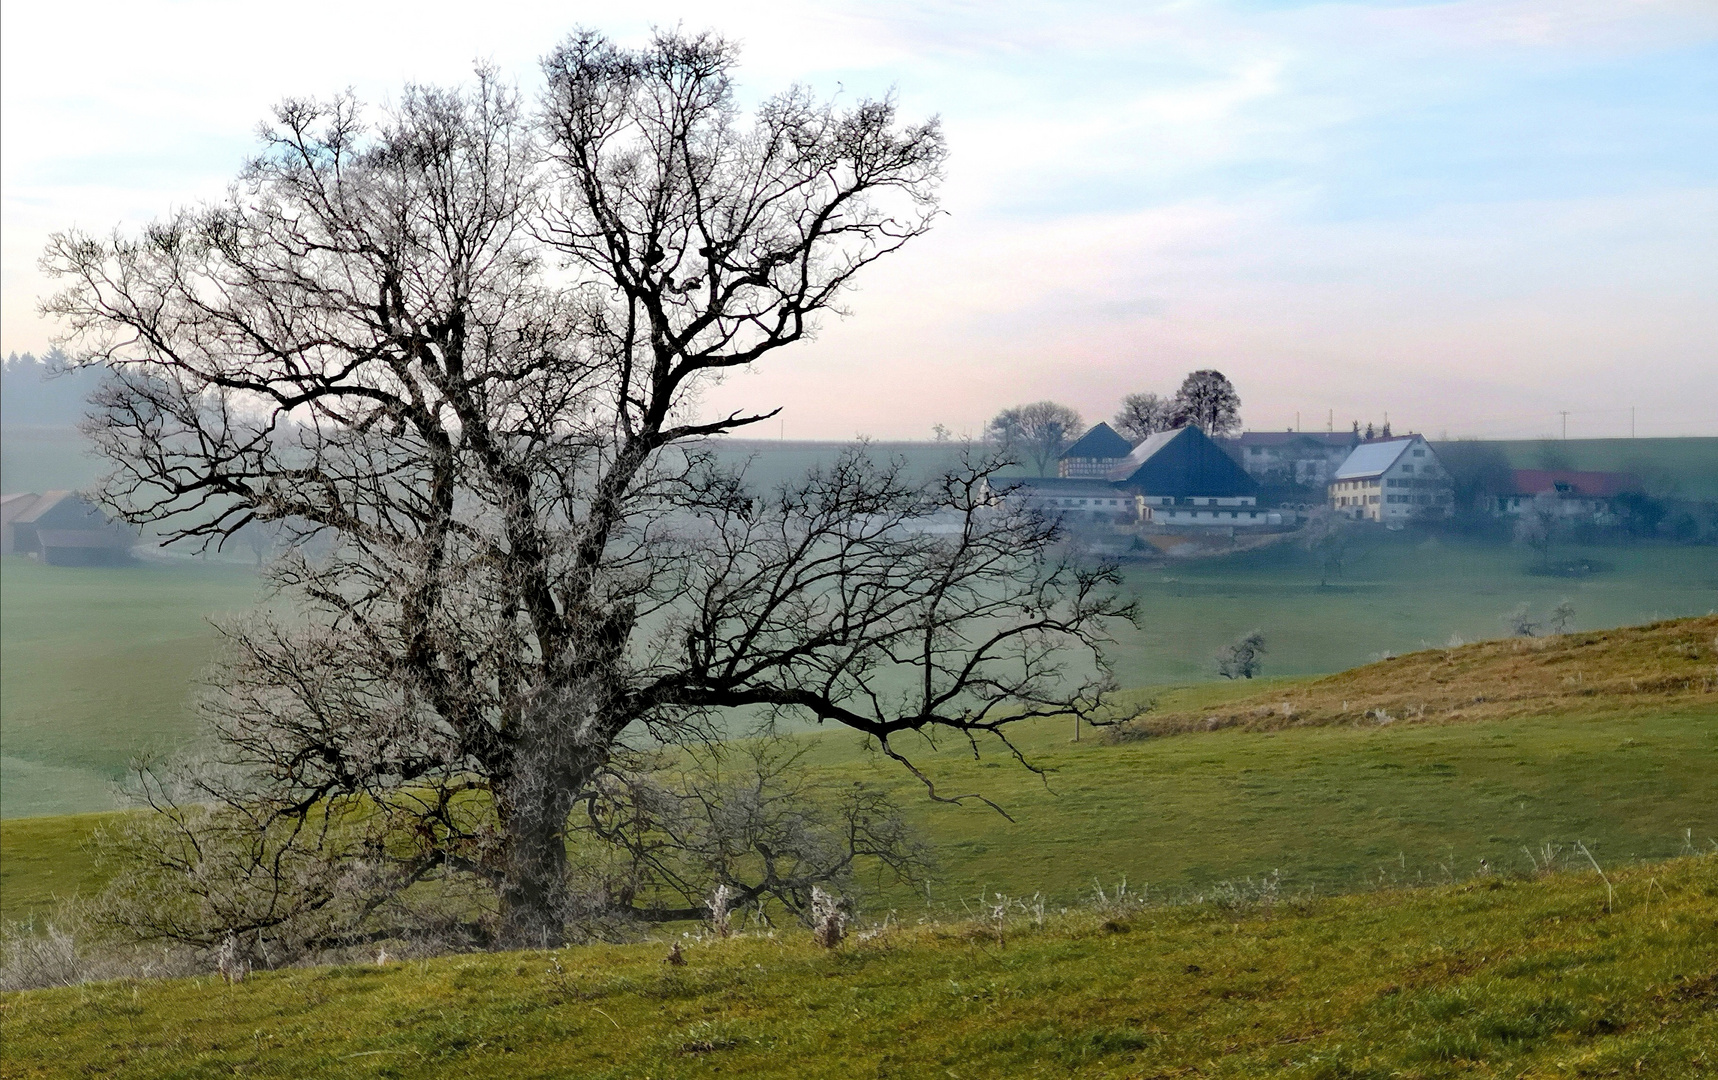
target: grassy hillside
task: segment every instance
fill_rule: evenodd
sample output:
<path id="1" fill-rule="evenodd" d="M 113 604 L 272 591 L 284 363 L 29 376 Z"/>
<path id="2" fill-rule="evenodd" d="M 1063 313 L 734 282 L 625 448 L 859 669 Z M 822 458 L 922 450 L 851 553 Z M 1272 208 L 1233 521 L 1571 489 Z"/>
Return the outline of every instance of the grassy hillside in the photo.
<path id="1" fill-rule="evenodd" d="M 1718 499 L 1718 437 L 1692 437 L 1684 438 L 1620 439 L 1527 440 L 1495 441 L 1513 468 L 1568 468 L 1588 470 L 1632 472 L 1640 476 L 1651 492 L 1700 499 Z"/>
<path id="2" fill-rule="evenodd" d="M 1612 874 L 1566 873 L 1528 882 L 1490 876 L 1456 887 L 1235 907 L 1215 905 L 1059 916 L 896 928 L 825 953 L 800 934 L 685 943 L 683 966 L 665 965 L 662 943 L 261 973 L 233 987 L 209 978 L 163 983 L 113 983 L 0 997 L 7 1036 L 0 1074 L 9 1077 L 105 1076 L 528 1077 L 996 1077 L 1001 1076 L 1406 1078 L 1579 1075 L 1708 1076 L 1718 1069 L 1718 860 L 1706 855 Z"/>
<path id="3" fill-rule="evenodd" d="M 1258 730 L 1340 723 L 1390 724 L 1399 721 L 1445 721 L 1527 716 L 1543 713 L 1695 705 L 1718 709 L 1718 614 L 1633 627 L 1538 638 L 1517 638 L 1417 652 L 1323 678 L 1237 697 L 1213 709 L 1161 710 L 1125 725 L 1113 734 L 1124 738 L 1235 726 Z"/>

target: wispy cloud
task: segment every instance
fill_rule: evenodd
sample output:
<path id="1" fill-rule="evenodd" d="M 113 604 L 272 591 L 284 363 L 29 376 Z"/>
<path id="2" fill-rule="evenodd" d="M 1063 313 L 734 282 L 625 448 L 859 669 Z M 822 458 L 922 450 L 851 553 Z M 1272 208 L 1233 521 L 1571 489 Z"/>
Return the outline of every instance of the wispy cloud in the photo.
<path id="1" fill-rule="evenodd" d="M 459 6 L 313 3 L 236 18 L 230 5 L 146 0 L 107 9 L 8 8 L 4 20 L 4 347 L 40 347 L 49 332 L 29 311 L 43 285 L 32 264 L 52 228 L 140 221 L 193 198 L 217 194 L 246 152 L 254 125 L 279 96 L 343 89 L 382 98 L 405 80 L 453 81 L 480 56 L 527 80 L 537 55 L 578 21 L 634 37 L 652 23 L 719 28 L 744 42 L 747 92 L 763 93 L 795 80 L 849 96 L 894 91 L 909 114 L 941 113 L 953 147 L 944 223 L 913 250 L 878 268 L 851 303 L 857 317 L 826 326 L 818 342 L 711 392 L 712 406 L 733 398 L 788 406 L 788 435 L 923 435 L 934 422 L 974 429 L 1000 405 L 1052 394 L 1100 416 L 1127 390 L 1166 387 L 1190 366 L 1220 365 L 1240 383 L 1250 420 L 1271 426 L 1317 415 L 1393 416 L 1433 431 L 1515 423 L 1522 435 L 1548 429 L 1552 412 L 1569 408 L 1601 426 L 1619 401 L 1641 404 L 1642 430 L 1718 432 L 1718 375 L 1718 181 L 1718 10 L 1707 0 L 1480 0 L 1449 3 L 877 3 L 775 4 L 659 2 L 621 19 L 595 3 Z"/>

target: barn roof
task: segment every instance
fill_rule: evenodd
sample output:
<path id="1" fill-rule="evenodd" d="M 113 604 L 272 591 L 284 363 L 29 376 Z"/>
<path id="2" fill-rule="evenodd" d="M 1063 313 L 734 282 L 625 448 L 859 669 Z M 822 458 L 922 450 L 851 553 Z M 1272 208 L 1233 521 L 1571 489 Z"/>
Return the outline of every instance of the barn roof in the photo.
<path id="1" fill-rule="evenodd" d="M 1061 458 L 1115 459 L 1126 458 L 1134 446 L 1106 423 L 1099 422 L 1061 454 Z"/>
<path id="2" fill-rule="evenodd" d="M 1150 496 L 1231 496 L 1256 494 L 1259 484 L 1194 424 L 1172 431 L 1155 433 L 1133 449 L 1124 461 L 1109 472 L 1108 479 Z"/>
<path id="3" fill-rule="evenodd" d="M 36 492 L 21 492 L 0 496 L 0 521 L 10 523 L 18 519 L 32 507 L 42 497 Z"/>
<path id="4" fill-rule="evenodd" d="M 42 495 L 21 514 L 12 520 L 21 523 L 34 523 L 51 510 L 77 495 L 73 490 L 50 490 Z"/>

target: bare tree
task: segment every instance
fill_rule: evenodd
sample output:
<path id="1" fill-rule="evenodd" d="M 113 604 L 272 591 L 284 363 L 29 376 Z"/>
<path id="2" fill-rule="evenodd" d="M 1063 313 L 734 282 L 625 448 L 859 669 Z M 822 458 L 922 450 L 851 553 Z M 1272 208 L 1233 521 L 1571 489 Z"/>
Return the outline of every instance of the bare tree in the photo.
<path id="1" fill-rule="evenodd" d="M 1137 444 L 1152 434 L 1171 429 L 1174 412 L 1173 403 L 1157 394 L 1150 392 L 1130 394 L 1124 398 L 1120 409 L 1112 421 L 1113 427 L 1120 433 Z"/>
<path id="2" fill-rule="evenodd" d="M 652 770 L 616 774 L 609 782 L 588 791 L 573 834 L 593 837 L 613 852 L 582 894 L 602 898 L 599 914 L 619 910 L 651 922 L 716 917 L 710 898 L 719 892 L 724 909 L 754 908 L 768 919 L 766 902 L 774 902 L 810 925 L 814 890 L 827 886 L 851 894 L 856 873 L 866 866 L 896 881 L 922 881 L 931 866 L 931 851 L 905 824 L 895 803 L 884 792 L 859 782 L 830 790 L 799 765 L 807 745 L 774 738 L 747 740 L 734 747 L 696 751 Z"/>
<path id="3" fill-rule="evenodd" d="M 1346 562 L 1353 535 L 1350 519 L 1332 507 L 1324 506 L 1313 510 L 1300 531 L 1300 545 L 1317 560 L 1321 573 L 1320 588 L 1328 587 L 1331 577 L 1340 576 Z"/>
<path id="4" fill-rule="evenodd" d="M 1097 709 L 1110 679 L 1099 650 L 1109 620 L 1131 617 L 1112 569 L 1053 562 L 1057 527 L 990 500 L 995 462 L 968 458 L 928 490 L 857 451 L 797 486 L 762 497 L 700 443 L 774 415 L 763 411 L 698 419 L 698 393 L 714 379 L 805 338 L 861 270 L 929 227 L 945 148 L 937 123 L 901 125 L 889 101 L 823 104 L 799 88 L 765 101 L 748 121 L 733 102 L 733 47 L 714 36 L 665 33 L 633 52 L 586 31 L 572 36 L 543 62 L 547 85 L 534 120 L 488 71 L 466 90 L 408 87 L 395 109 L 371 119 L 356 101 L 287 102 L 228 198 L 157 222 L 137 236 L 56 235 L 43 261 L 67 286 L 48 303 L 83 362 L 112 368 L 89 430 L 114 465 L 104 496 L 131 521 L 153 523 L 165 538 L 218 545 L 254 522 L 278 523 L 286 550 L 268 572 L 295 601 L 291 619 L 262 617 L 227 628 L 229 655 L 204 710 L 214 736 L 211 762 L 156 791 L 187 875 L 214 874 L 195 840 L 203 823 L 217 830 L 230 875 L 256 886 L 230 922 L 253 935 L 290 918 L 290 906 L 409 905 L 427 890 L 491 894 L 504 944 L 559 942 L 569 907 L 568 821 L 630 745 L 715 739 L 733 709 L 775 710 L 855 727 L 904 764 L 915 732 L 998 733 L 1017 718 Z M 314 887 L 270 904 L 268 867 L 297 862 Z M 952 534 L 917 527 L 930 514 L 960 521 Z"/>
<path id="5" fill-rule="evenodd" d="M 1220 371 L 1206 369 L 1192 372 L 1186 377 L 1173 400 L 1171 426 L 1198 425 L 1206 435 L 1215 438 L 1228 436 L 1240 431 L 1241 422 L 1238 412 L 1241 401 L 1233 386 Z"/>
<path id="6" fill-rule="evenodd" d="M 1559 499 L 1554 492 L 1540 492 L 1521 509 L 1514 530 L 1514 540 L 1537 554 L 1537 570 L 1549 572 L 1552 566 L 1552 555 L 1560 527 Z"/>
<path id="7" fill-rule="evenodd" d="M 1004 410 L 991 420 L 987 428 L 990 438 L 1001 447 L 1004 453 L 1017 453 L 1030 460 L 1041 476 L 1047 475 L 1064 450 L 1084 432 L 1084 425 L 1079 413 L 1070 407 L 1051 401 L 1041 401 Z"/>
<path id="8" fill-rule="evenodd" d="M 1569 627 L 1575 616 L 1575 610 L 1571 601 L 1567 598 L 1563 598 L 1553 608 L 1547 618 L 1547 625 L 1551 633 L 1560 635 L 1568 632 Z"/>
<path id="9" fill-rule="evenodd" d="M 1232 680 L 1239 678 L 1253 679 L 1259 671 L 1262 656 L 1266 651 L 1264 634 L 1259 630 L 1252 630 L 1218 652 L 1218 672 L 1224 677 Z"/>
<path id="10" fill-rule="evenodd" d="M 1513 635 L 1519 637 L 1533 637 L 1537 635 L 1541 625 L 1532 619 L 1528 602 L 1524 601 L 1504 617 Z"/>

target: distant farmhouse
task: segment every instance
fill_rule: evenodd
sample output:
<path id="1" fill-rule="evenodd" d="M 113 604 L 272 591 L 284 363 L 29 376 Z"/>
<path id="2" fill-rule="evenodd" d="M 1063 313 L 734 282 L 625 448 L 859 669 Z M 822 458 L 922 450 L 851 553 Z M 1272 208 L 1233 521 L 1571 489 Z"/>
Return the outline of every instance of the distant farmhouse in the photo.
<path id="1" fill-rule="evenodd" d="M 1258 483 L 1196 425 L 1154 434 L 1135 447 L 1103 423 L 1068 448 L 1060 459 L 1057 478 L 1012 478 L 1000 489 L 1030 505 L 1070 520 L 1210 529 L 1248 528 L 1285 524 L 1284 513 L 1257 508 Z"/>
<path id="2" fill-rule="evenodd" d="M 1360 443 L 1351 451 L 1333 474 L 1328 489 L 1330 507 L 1349 517 L 1399 527 L 1412 520 L 1448 516 L 1454 510 L 1454 489 L 1452 479 L 1422 435 L 1412 435 Z"/>
<path id="3" fill-rule="evenodd" d="M 1291 432 L 1245 432 L 1237 438 L 1225 441 L 1226 446 L 1247 473 L 1262 484 L 1296 485 L 1317 490 L 1325 490 L 1336 470 L 1362 440 L 1358 432 Z"/>
<path id="4" fill-rule="evenodd" d="M 1599 524 L 1605 523 L 1615 512 L 1615 499 L 1625 494 L 1641 492 L 1642 486 L 1639 477 L 1628 473 L 1566 470 L 1523 469 L 1511 471 L 1508 490 L 1490 494 L 1487 509 L 1498 515 L 1519 515 L 1543 495 L 1540 505 L 1549 505 L 1559 518 L 1570 521 L 1587 520 Z"/>
<path id="5" fill-rule="evenodd" d="M 52 565 L 65 566 L 121 565 L 128 562 L 135 535 L 131 530 L 110 520 L 98 507 L 74 491 L 50 491 L 43 494 L 21 493 L 0 496 L 0 553 L 26 555 Z"/>

